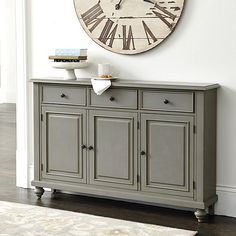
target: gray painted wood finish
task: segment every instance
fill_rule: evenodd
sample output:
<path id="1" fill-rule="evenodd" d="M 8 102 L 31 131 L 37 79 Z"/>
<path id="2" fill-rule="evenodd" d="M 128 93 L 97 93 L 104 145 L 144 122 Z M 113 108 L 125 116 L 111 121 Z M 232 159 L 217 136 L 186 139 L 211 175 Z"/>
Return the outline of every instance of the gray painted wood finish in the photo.
<path id="1" fill-rule="evenodd" d="M 193 199 L 193 132 L 194 118 L 191 117 L 167 115 L 141 114 L 141 152 L 142 156 L 141 167 L 141 178 L 142 176 L 141 187 L 142 191 L 163 193 L 175 196 L 187 196 Z"/>
<path id="2" fill-rule="evenodd" d="M 141 93 L 140 100 L 140 109 L 155 110 L 169 111 L 188 112 L 193 112 L 194 102 L 194 94 L 190 92 L 178 92 L 158 91 L 153 91 L 146 90 L 139 92 Z"/>
<path id="3" fill-rule="evenodd" d="M 211 210 L 217 200 L 216 191 L 216 102 L 217 84 L 156 83 L 150 82 L 117 81 L 112 83 L 112 87 L 100 96 L 94 95 L 89 81 L 69 81 L 37 79 L 33 80 L 34 88 L 35 170 L 35 178 L 32 184 L 37 187 L 37 194 L 43 194 L 42 187 L 79 192 L 85 194 L 93 194 L 97 196 L 128 200 L 151 204 L 159 204 L 198 209 L 196 216 L 202 222 L 204 213 L 208 206 Z M 67 95 L 68 103 L 66 103 L 61 93 Z"/>
<path id="4" fill-rule="evenodd" d="M 64 87 L 52 85 L 44 85 L 42 91 L 42 95 L 43 103 L 56 103 L 72 105 L 86 105 L 86 89 L 80 87 L 62 86 Z"/>
<path id="5" fill-rule="evenodd" d="M 110 89 L 104 92 L 102 95 L 98 96 L 94 93 L 92 89 L 89 89 L 89 105 L 99 107 L 107 107 L 135 109 L 137 109 L 137 90 L 125 89 Z"/>
<path id="6" fill-rule="evenodd" d="M 85 131 L 86 123 L 86 112 L 82 110 L 66 108 L 50 107 L 47 106 L 42 108 L 42 163 L 41 167 L 42 179 L 58 180 L 62 181 L 75 182 L 86 182 L 86 154 L 84 151 L 83 146 L 86 141 L 86 135 Z"/>
<path id="7" fill-rule="evenodd" d="M 202 83 L 178 82 L 163 81 L 133 80 L 127 80 L 127 77 L 126 79 L 122 79 L 112 80 L 112 85 L 113 87 L 122 88 L 143 88 L 148 89 L 146 88 L 162 89 L 167 90 L 172 89 L 170 90 L 199 91 L 205 91 L 219 88 L 219 84 L 206 83 Z M 49 84 L 56 85 L 54 84 L 72 85 L 87 86 L 91 86 L 91 78 L 81 78 L 77 80 L 63 80 L 63 78 L 53 77 L 49 77 L 51 78 L 37 78 L 31 79 L 31 82 L 35 83 L 44 84 Z"/>
<path id="8" fill-rule="evenodd" d="M 137 114 L 133 113 L 123 112 L 99 111 L 89 111 L 89 144 L 94 148 L 89 152 L 90 168 L 90 184 L 131 189 L 137 189 Z"/>

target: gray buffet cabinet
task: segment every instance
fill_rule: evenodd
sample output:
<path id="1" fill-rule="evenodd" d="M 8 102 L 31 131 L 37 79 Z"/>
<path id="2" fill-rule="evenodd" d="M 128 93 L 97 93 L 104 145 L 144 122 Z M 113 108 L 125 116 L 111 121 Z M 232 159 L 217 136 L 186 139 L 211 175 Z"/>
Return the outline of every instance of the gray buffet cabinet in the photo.
<path id="1" fill-rule="evenodd" d="M 33 79 L 34 95 L 34 179 L 32 183 L 40 200 L 45 188 L 75 192 L 107 198 L 112 198 L 148 204 L 193 209 L 199 222 L 204 221 L 207 212 L 214 212 L 214 205 L 217 200 L 216 189 L 216 109 L 218 84 L 180 83 L 133 81 L 122 80 L 112 82 L 112 86 L 99 97 L 94 93 L 89 79 L 73 81 L 66 81 L 53 79 Z"/>

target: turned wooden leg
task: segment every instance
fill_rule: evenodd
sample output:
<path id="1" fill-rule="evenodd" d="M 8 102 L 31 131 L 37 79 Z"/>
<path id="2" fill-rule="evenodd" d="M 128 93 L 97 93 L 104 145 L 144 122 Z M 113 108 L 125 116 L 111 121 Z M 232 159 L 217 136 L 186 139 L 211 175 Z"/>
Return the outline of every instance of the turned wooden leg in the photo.
<path id="1" fill-rule="evenodd" d="M 215 215 L 215 213 L 214 204 L 210 206 L 209 207 L 208 209 L 209 215 Z"/>
<path id="2" fill-rule="evenodd" d="M 206 221 L 207 212 L 203 209 L 197 209 L 194 214 L 195 214 L 196 217 L 199 223 L 207 222 Z"/>
<path id="3" fill-rule="evenodd" d="M 41 199 L 42 194 L 43 196 L 44 190 L 42 187 L 37 187 L 36 185 L 35 189 L 35 193 L 38 198 L 38 200 Z"/>
<path id="4" fill-rule="evenodd" d="M 54 194 L 58 191 L 56 189 L 51 189 L 51 194 Z"/>

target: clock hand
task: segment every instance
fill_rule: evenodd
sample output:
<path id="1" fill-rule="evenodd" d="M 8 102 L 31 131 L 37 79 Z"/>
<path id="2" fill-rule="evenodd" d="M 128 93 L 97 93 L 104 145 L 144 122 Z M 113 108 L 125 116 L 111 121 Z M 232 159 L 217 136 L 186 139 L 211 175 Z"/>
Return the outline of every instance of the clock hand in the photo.
<path id="1" fill-rule="evenodd" d="M 118 10 L 120 9 L 120 7 L 122 0 L 120 0 L 118 4 L 115 5 L 115 9 Z"/>
<path id="2" fill-rule="evenodd" d="M 145 2 L 152 3 L 150 4 L 155 4 L 153 1 L 149 0 L 142 0 Z"/>

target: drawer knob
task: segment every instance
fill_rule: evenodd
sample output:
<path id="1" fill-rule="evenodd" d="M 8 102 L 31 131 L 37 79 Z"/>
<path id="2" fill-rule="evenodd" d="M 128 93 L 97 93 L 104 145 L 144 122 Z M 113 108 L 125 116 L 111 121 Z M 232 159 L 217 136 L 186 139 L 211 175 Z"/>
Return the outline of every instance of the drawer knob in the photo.
<path id="1" fill-rule="evenodd" d="M 86 149 L 86 146 L 84 145 L 81 146 L 82 149 Z"/>
<path id="2" fill-rule="evenodd" d="M 141 155 L 145 155 L 146 154 L 145 151 L 141 151 Z"/>
<path id="3" fill-rule="evenodd" d="M 164 104 L 168 104 L 169 102 L 169 100 L 165 99 L 164 98 L 164 102 L 163 100 Z"/>
<path id="4" fill-rule="evenodd" d="M 60 95 L 62 99 L 63 98 L 67 96 L 63 93 Z"/>
<path id="5" fill-rule="evenodd" d="M 110 101 L 114 101 L 116 99 L 114 97 L 110 97 Z"/>
<path id="6" fill-rule="evenodd" d="M 91 146 L 88 147 L 89 150 L 93 150 L 93 147 Z"/>

